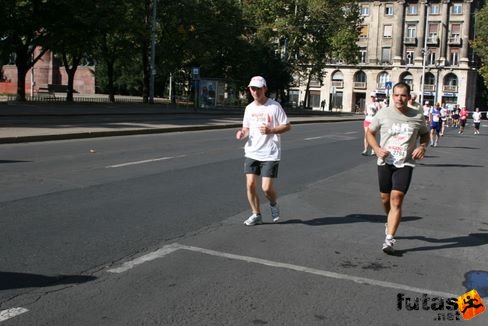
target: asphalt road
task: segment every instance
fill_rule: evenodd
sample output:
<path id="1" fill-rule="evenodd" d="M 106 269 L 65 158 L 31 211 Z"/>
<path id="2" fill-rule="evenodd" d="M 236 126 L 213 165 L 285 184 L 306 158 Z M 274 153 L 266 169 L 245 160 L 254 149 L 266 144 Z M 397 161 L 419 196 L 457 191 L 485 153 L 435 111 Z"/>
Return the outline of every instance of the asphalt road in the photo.
<path id="1" fill-rule="evenodd" d="M 283 216 L 280 223 L 245 228 L 241 223 L 249 214 L 241 172 L 243 144 L 233 138 L 234 130 L 222 130 L 62 141 L 0 146 L 0 187 L 0 325 L 413 325 L 434 325 L 457 323 L 448 319 L 463 319 L 439 299 L 460 295 L 475 286 L 488 302 L 488 244 L 487 139 L 485 134 L 474 136 L 467 131 L 462 137 L 450 129 L 438 148 L 429 148 L 428 157 L 418 165 L 405 205 L 404 221 L 398 232 L 398 256 L 385 256 L 380 249 L 384 234 L 384 218 L 378 199 L 374 158 L 360 156 L 362 136 L 360 122 L 299 125 L 283 136 L 284 152 L 277 184 Z M 474 325 L 485 325 L 488 318 L 485 313 L 470 321 Z M 19 315 L 2 321 L 2 314 Z M 413 303 L 421 302 L 417 311 Z"/>

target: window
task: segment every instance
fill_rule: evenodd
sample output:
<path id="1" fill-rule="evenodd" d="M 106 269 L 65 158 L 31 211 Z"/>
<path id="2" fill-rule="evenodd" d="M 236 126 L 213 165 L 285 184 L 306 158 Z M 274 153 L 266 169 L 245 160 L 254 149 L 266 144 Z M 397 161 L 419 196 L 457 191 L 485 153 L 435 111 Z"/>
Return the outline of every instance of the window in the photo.
<path id="1" fill-rule="evenodd" d="M 378 75 L 378 88 L 382 89 L 386 88 L 385 87 L 386 82 L 390 81 L 390 77 L 387 72 L 383 72 Z"/>
<path id="2" fill-rule="evenodd" d="M 408 73 L 404 74 L 401 78 L 401 81 L 407 84 L 411 87 L 412 90 L 413 88 L 413 78 L 412 74 Z"/>
<path id="3" fill-rule="evenodd" d="M 417 37 L 416 28 L 417 26 L 414 24 L 408 24 L 407 26 L 406 37 L 411 38 L 415 38 Z"/>
<path id="4" fill-rule="evenodd" d="M 449 62 L 450 60 L 450 65 L 457 66 L 459 65 L 459 49 L 451 49 L 450 51 L 450 55 Z"/>
<path id="5" fill-rule="evenodd" d="M 438 39 L 438 30 L 439 24 L 437 23 L 430 23 L 429 26 L 429 32 L 428 39 L 427 41 L 431 43 L 436 43 Z"/>
<path id="6" fill-rule="evenodd" d="M 452 74 L 447 74 L 444 79 L 444 83 L 445 85 L 454 86 L 458 86 L 458 79 L 456 75 Z"/>
<path id="7" fill-rule="evenodd" d="M 462 15 L 463 11 L 463 8 L 462 3 L 453 3 L 452 7 L 451 8 L 451 14 L 454 15 Z"/>
<path id="8" fill-rule="evenodd" d="M 367 25 L 363 25 L 362 27 L 361 25 L 359 37 L 362 38 L 368 38 L 368 27 Z"/>
<path id="9" fill-rule="evenodd" d="M 383 36 L 385 38 L 391 38 L 392 36 L 392 25 L 384 25 Z"/>
<path id="10" fill-rule="evenodd" d="M 405 62 L 410 65 L 414 64 L 414 56 L 415 50 L 413 49 L 407 49 L 406 52 Z"/>
<path id="11" fill-rule="evenodd" d="M 358 71 L 354 76 L 354 82 L 361 83 L 366 83 L 367 79 L 367 78 L 366 74 L 362 71 Z"/>
<path id="12" fill-rule="evenodd" d="M 450 36 L 451 38 L 455 38 L 460 39 L 461 24 L 457 23 L 452 23 L 451 25 L 450 32 Z"/>
<path id="13" fill-rule="evenodd" d="M 435 85 L 435 76 L 431 73 L 426 73 L 425 76 L 425 84 L 428 85 Z"/>
<path id="14" fill-rule="evenodd" d="M 367 49 L 365 48 L 360 48 L 359 51 L 359 63 L 367 63 Z"/>
<path id="15" fill-rule="evenodd" d="M 316 108 L 320 107 L 320 91 L 310 91 L 310 100 L 309 105 Z"/>
<path id="16" fill-rule="evenodd" d="M 391 48 L 389 47 L 384 47 L 383 49 L 382 47 L 381 63 L 390 63 L 391 61 Z"/>
<path id="17" fill-rule="evenodd" d="M 436 51 L 433 49 L 429 49 L 427 53 L 427 65 L 435 65 L 436 63 Z"/>
<path id="18" fill-rule="evenodd" d="M 417 4 L 409 4 L 407 7 L 407 15 L 417 15 Z"/>
<path id="19" fill-rule="evenodd" d="M 433 15 L 439 15 L 440 13 L 440 5 L 438 4 L 431 4 L 430 7 L 430 14 Z"/>
<path id="20" fill-rule="evenodd" d="M 385 15 L 388 16 L 392 16 L 394 14 L 393 5 L 391 4 L 386 4 L 385 9 Z"/>
<path id="21" fill-rule="evenodd" d="M 362 6 L 361 9 L 361 16 L 369 16 L 369 7 L 367 6 Z"/>

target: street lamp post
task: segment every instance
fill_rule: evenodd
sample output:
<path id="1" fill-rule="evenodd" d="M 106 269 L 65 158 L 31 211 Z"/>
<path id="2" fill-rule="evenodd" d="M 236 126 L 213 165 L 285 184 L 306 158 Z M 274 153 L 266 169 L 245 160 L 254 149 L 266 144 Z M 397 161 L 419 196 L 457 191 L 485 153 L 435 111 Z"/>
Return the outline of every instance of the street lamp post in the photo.
<path id="1" fill-rule="evenodd" d="M 422 60 L 423 58 L 422 65 L 421 87 L 420 101 L 420 105 L 424 105 L 424 99 L 425 77 L 425 73 L 427 54 L 427 43 L 429 23 L 429 3 L 427 2 L 425 3 L 426 9 L 426 19 L 425 24 L 424 39 L 424 43 L 422 51 Z"/>
<path id="2" fill-rule="evenodd" d="M 155 49 L 156 37 L 156 9 L 157 0 L 153 0 L 152 24 L 151 31 L 151 51 L 150 74 L 149 97 L 149 103 L 154 103 L 154 94 L 156 69 L 155 66 L 155 57 L 156 53 Z"/>

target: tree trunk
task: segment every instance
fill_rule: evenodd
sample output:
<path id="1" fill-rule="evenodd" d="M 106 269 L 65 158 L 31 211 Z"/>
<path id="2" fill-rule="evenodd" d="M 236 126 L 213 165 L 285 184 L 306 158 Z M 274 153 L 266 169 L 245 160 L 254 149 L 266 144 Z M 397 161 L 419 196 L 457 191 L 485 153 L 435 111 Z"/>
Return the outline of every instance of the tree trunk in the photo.
<path id="1" fill-rule="evenodd" d="M 107 63 L 107 71 L 108 83 L 109 99 L 111 103 L 114 103 L 115 101 L 114 86 L 114 63 L 111 59 L 110 63 L 107 59 L 106 65 Z"/>
<path id="2" fill-rule="evenodd" d="M 23 102 L 27 101 L 26 100 L 25 87 L 25 80 L 27 72 L 29 68 L 28 67 L 25 63 L 21 63 L 17 64 L 17 88 L 16 101 Z"/>
<path id="3" fill-rule="evenodd" d="M 78 66 L 81 60 L 81 57 L 75 57 L 72 59 L 71 68 L 70 66 L 68 58 L 66 54 L 63 54 L 63 56 L 64 66 L 67 73 L 68 79 L 66 102 L 73 102 L 74 100 L 74 80 L 77 69 Z"/>
<path id="4" fill-rule="evenodd" d="M 16 54 L 17 79 L 17 88 L 16 101 L 26 102 L 25 83 L 26 75 L 30 68 L 32 68 L 34 65 L 48 50 L 47 48 L 43 49 L 37 56 L 36 58 L 33 58 L 33 51 L 35 50 L 30 50 L 26 47 L 21 47 L 17 49 Z"/>
<path id="5" fill-rule="evenodd" d="M 74 100 L 74 95 L 73 97 L 74 91 L 74 79 L 77 68 L 77 66 L 73 68 L 75 69 L 71 69 L 67 71 L 68 79 L 68 84 L 66 101 L 69 102 L 73 102 Z"/>
<path id="6" fill-rule="evenodd" d="M 143 80 L 143 103 L 148 103 L 149 101 L 149 79 L 150 69 L 148 57 L 148 52 L 146 47 L 144 46 L 142 50 L 142 59 L 144 70 L 143 68 L 144 73 Z"/>
<path id="7" fill-rule="evenodd" d="M 304 103 L 304 107 L 307 108 L 309 107 L 310 91 L 310 85 L 312 76 L 312 72 L 309 72 L 308 75 L 307 79 L 307 83 L 305 93 Z"/>

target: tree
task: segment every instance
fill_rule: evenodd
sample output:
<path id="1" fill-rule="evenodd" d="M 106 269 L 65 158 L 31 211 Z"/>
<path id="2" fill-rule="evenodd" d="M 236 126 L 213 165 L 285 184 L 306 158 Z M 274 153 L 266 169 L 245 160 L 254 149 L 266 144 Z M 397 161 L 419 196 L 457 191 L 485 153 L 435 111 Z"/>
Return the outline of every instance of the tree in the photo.
<path id="1" fill-rule="evenodd" d="M 187 76 L 191 75 L 191 67 L 198 66 L 203 77 L 234 79 L 242 78 L 242 72 L 240 63 L 245 55 L 248 45 L 242 38 L 244 24 L 239 6 L 236 0 L 214 0 L 200 1 L 188 0 L 178 1 L 160 0 L 162 10 L 158 14 L 158 46 L 157 56 L 159 81 L 165 83 L 170 73 L 181 72 Z"/>
<path id="2" fill-rule="evenodd" d="M 253 18 L 257 38 L 279 45 L 284 44 L 279 51 L 285 52 L 285 58 L 293 75 L 299 80 L 304 80 L 307 86 L 306 91 L 305 104 L 307 106 L 310 82 L 314 78 L 323 81 L 325 68 L 333 60 L 342 60 L 354 64 L 358 50 L 356 43 L 358 37 L 359 25 L 361 21 L 357 2 L 353 0 L 296 0 L 292 3 L 285 0 L 256 0 L 254 1 L 246 1 L 246 15 L 252 22 Z"/>
<path id="3" fill-rule="evenodd" d="M 486 87 L 488 87 L 488 27 L 488 6 L 484 6 L 483 8 L 476 12 L 475 17 L 476 15 L 475 38 L 470 42 L 476 54 L 480 59 L 482 64 L 479 70 L 480 75 L 483 77 L 484 81 Z"/>
<path id="4" fill-rule="evenodd" d="M 47 0 L 3 0 L 0 15 L 0 38 L 2 41 L 0 45 L 2 56 L 13 53 L 15 54 L 15 62 L 17 69 L 17 101 L 25 101 L 25 82 L 26 74 L 43 55 L 49 50 L 50 36 L 50 31 L 46 26 L 46 22 L 52 21 L 54 12 L 50 9 L 50 5 Z M 39 52 L 34 51 L 39 48 Z"/>

